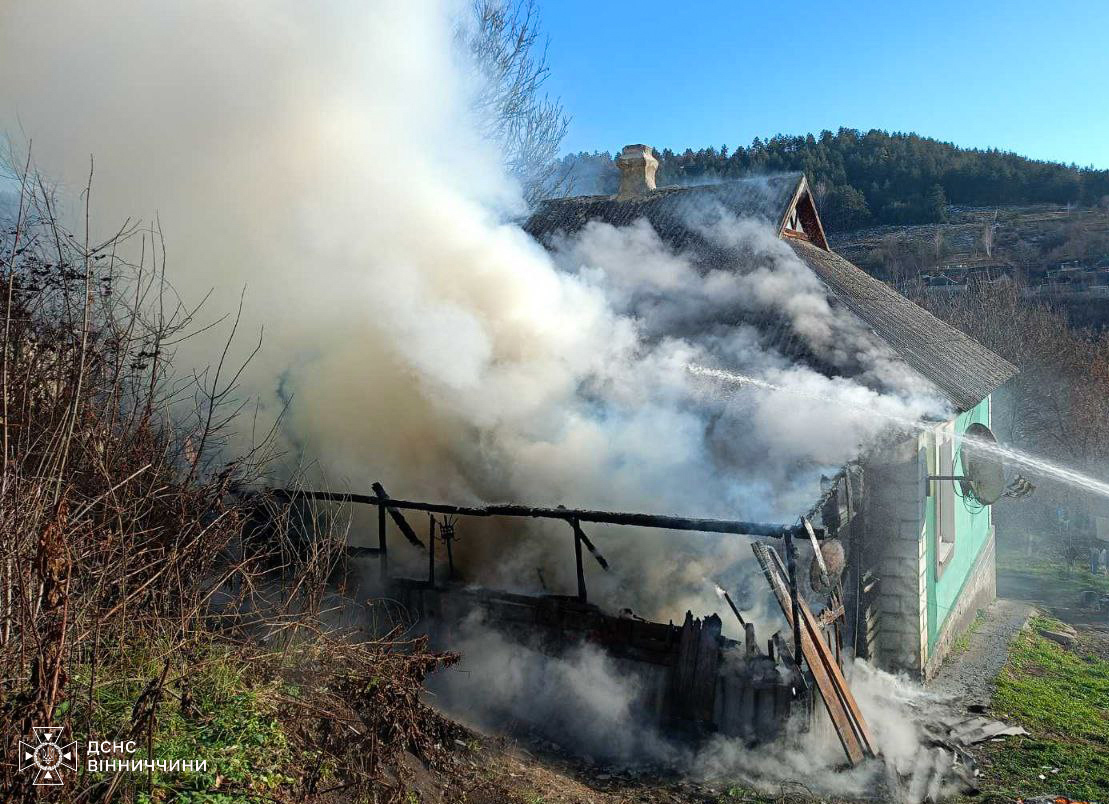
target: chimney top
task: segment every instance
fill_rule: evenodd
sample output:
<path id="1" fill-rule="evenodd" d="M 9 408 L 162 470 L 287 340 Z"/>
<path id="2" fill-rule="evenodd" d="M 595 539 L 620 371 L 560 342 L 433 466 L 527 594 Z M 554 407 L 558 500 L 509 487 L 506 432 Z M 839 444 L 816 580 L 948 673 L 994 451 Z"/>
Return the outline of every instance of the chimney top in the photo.
<path id="1" fill-rule="evenodd" d="M 648 194 L 656 189 L 655 176 L 659 163 L 650 146 L 642 144 L 632 144 L 624 147 L 615 161 L 621 172 L 620 188 L 617 196 L 618 200 L 630 199 Z"/>

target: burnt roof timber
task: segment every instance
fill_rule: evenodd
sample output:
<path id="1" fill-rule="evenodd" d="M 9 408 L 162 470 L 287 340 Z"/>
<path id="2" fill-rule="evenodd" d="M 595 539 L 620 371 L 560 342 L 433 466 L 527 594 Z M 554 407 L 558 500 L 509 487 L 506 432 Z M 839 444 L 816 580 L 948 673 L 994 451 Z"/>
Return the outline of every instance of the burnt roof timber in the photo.
<path id="1" fill-rule="evenodd" d="M 807 534 L 802 525 L 759 523 L 730 520 L 580 509 L 535 507 L 513 504 L 496 504 L 477 507 L 394 499 L 355 493 L 294 489 L 269 489 L 270 493 L 287 499 L 306 498 L 332 502 L 383 505 L 394 508 L 462 516 L 488 517 L 501 516 L 555 519 L 559 520 L 646 527 L 662 529 L 701 532 L 727 533 L 759 537 L 782 538 L 787 534 L 800 536 Z M 814 528 L 818 537 L 823 539 L 824 529 Z"/>

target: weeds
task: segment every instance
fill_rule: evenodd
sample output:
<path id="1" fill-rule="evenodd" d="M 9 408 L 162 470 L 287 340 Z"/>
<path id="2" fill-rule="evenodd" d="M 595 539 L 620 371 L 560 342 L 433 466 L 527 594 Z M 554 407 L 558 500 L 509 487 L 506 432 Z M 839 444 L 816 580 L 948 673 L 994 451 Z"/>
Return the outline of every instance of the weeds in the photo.
<path id="1" fill-rule="evenodd" d="M 342 531 L 299 532 L 290 510 L 241 493 L 276 456 L 271 432 L 230 458 L 229 440 L 243 407 L 236 390 L 245 363 L 231 364 L 238 318 L 229 320 L 230 335 L 209 370 L 180 376 L 173 369 L 176 347 L 206 328 L 164 280 L 165 256 L 159 230 L 128 224 L 102 243 L 90 242 L 88 223 L 92 182 L 85 188 L 85 232 L 78 236 L 63 229 L 52 192 L 30 169 L 30 159 L 17 175 L 21 198 L 17 219 L 0 233 L 0 311 L 4 317 L 0 361 L 0 528 L 0 730 L 11 738 L 30 739 L 31 725 L 62 726 L 64 742 L 78 740 L 80 764 L 87 739 L 120 741 L 136 747 L 129 759 L 207 759 L 207 772 L 174 775 L 160 770 L 99 774 L 80 765 L 54 797 L 66 801 L 311 801 L 335 789 L 385 802 L 404 800 L 403 774 L 389 765 L 404 750 L 434 762 L 448 727 L 417 700 L 423 676 L 453 657 L 430 654 L 424 642 L 323 629 L 319 606 L 344 558 Z M 4 802 L 36 800 L 32 773 L 3 763 L 0 778 Z"/>

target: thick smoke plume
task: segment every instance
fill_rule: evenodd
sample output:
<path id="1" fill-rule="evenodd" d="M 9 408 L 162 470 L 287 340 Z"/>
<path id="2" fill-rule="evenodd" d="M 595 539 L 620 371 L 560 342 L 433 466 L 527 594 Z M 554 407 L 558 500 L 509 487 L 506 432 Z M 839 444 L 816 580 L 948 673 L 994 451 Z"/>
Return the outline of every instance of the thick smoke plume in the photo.
<path id="1" fill-rule="evenodd" d="M 472 107 L 481 71 L 463 60 L 455 33 L 468 8 L 450 3 L 335 3 L 310 10 L 298 3 L 194 3 L 166 11 L 138 2 L 27 4 L 6 9 L 0 29 L 0 120 L 19 151 L 31 139 L 36 165 L 76 199 L 94 154 L 93 226 L 105 232 L 126 216 L 157 213 L 167 241 L 170 279 L 188 302 L 215 288 L 211 317 L 227 312 L 245 287 L 246 307 L 240 332 L 265 331 L 262 351 L 245 376 L 244 394 L 261 400 L 263 420 L 289 407 L 282 431 L 293 461 L 314 461 L 329 484 L 362 488 L 380 477 L 394 494 L 463 502 L 504 500 L 792 521 L 814 498 L 820 473 L 852 456 L 887 423 L 859 411 L 859 398 L 913 419 L 936 407 L 855 321 L 830 308 L 816 280 L 770 232 L 709 210 L 699 225 L 707 237 L 749 255 L 744 271 L 702 270 L 689 256 L 671 252 L 645 223 L 623 230 L 598 225 L 561 244 L 553 259 L 510 221 L 527 212 Z M 650 533 L 611 539 L 599 533 L 622 576 L 595 579 L 599 598 L 658 616 L 713 608 L 709 571 L 733 588 L 739 577 L 718 572 L 748 553 L 737 541 Z M 541 563 L 552 586 L 568 582 L 562 530 L 524 543 L 472 538 L 460 543 L 471 561 L 495 552 L 498 566 L 479 580 L 534 588 Z M 786 318 L 822 360 L 850 368 L 856 381 L 835 380 L 791 362 L 736 319 L 736 311 L 756 309 Z M 833 400 L 804 407 L 767 393 L 721 393 L 686 370 L 691 363 L 752 373 Z M 180 346 L 179 367 L 207 365 L 226 327 Z"/>
<path id="2" fill-rule="evenodd" d="M 734 270 L 710 269 L 667 247 L 649 226 L 591 226 L 549 254 L 512 223 L 528 212 L 473 110 L 481 73 L 458 52 L 456 31 L 469 9 L 462 2 L 195 2 L 171 7 L 114 0 L 8 5 L 0 15 L 0 126 L 20 156 L 31 140 L 35 164 L 76 202 L 95 156 L 91 203 L 94 240 L 130 216 L 158 216 L 169 256 L 167 276 L 187 302 L 214 290 L 210 319 L 232 310 L 245 287 L 242 333 L 264 331 L 263 349 L 244 375 L 242 393 L 261 404 L 259 432 L 287 407 L 281 430 L 291 463 L 314 462 L 327 485 L 363 489 L 378 478 L 397 496 L 471 503 L 502 500 L 775 521 L 794 520 L 817 497 L 819 476 L 853 456 L 896 418 L 918 419 L 943 407 L 853 319 L 831 306 L 815 278 L 770 231 L 709 209 L 688 224 L 742 256 Z M 596 528 L 591 534 L 617 570 L 609 575 L 588 567 L 593 599 L 664 620 L 717 609 L 712 582 L 725 583 L 748 614 L 764 615 L 765 598 L 742 539 Z M 553 591 L 572 584 L 565 526 L 536 526 L 524 542 L 463 525 L 462 560 L 470 577 L 485 584 L 535 591 L 541 566 Z M 851 379 L 834 379 L 794 361 L 743 321 L 751 314 L 785 320 L 816 357 Z M 734 371 L 805 392 L 797 396 L 722 387 L 688 371 L 691 364 Z M 175 363 L 180 370 L 207 365 L 220 348 L 226 325 L 179 345 Z M 580 665 L 604 679 L 603 659 L 584 654 L 567 660 L 565 682 Z M 618 695 L 603 716 L 619 720 L 625 713 Z"/>

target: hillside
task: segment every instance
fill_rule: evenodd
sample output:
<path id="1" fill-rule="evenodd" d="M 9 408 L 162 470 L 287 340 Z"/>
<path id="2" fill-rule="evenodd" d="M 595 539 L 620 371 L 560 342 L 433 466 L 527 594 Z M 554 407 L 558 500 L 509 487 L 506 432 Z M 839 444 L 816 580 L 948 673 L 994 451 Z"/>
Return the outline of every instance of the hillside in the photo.
<path id="1" fill-rule="evenodd" d="M 660 161 L 658 185 L 696 184 L 785 171 L 803 170 L 813 183 L 827 228 L 831 231 L 849 231 L 876 225 L 899 225 L 944 222 L 949 206 L 1037 205 L 1042 204 L 1093 206 L 1109 204 L 1109 171 L 1035 160 L 994 149 L 968 149 L 917 134 L 841 128 L 835 133 L 826 130 L 817 135 L 789 136 L 780 134 L 765 140 L 757 138 L 748 146 L 656 151 Z M 563 157 L 556 174 L 563 179 L 553 194 L 614 193 L 619 183 L 611 152 L 577 153 Z"/>
<path id="2" fill-rule="evenodd" d="M 1102 208 L 1072 208 L 1056 205 L 945 208 L 946 222 L 899 226 L 879 226 L 831 235 L 832 248 L 873 274 L 913 293 L 917 290 L 940 296 L 960 293 L 972 282 L 1019 282 L 1027 298 L 1046 301 L 1065 309 L 1073 323 L 1103 327 L 1109 311 L 1109 210 Z"/>

